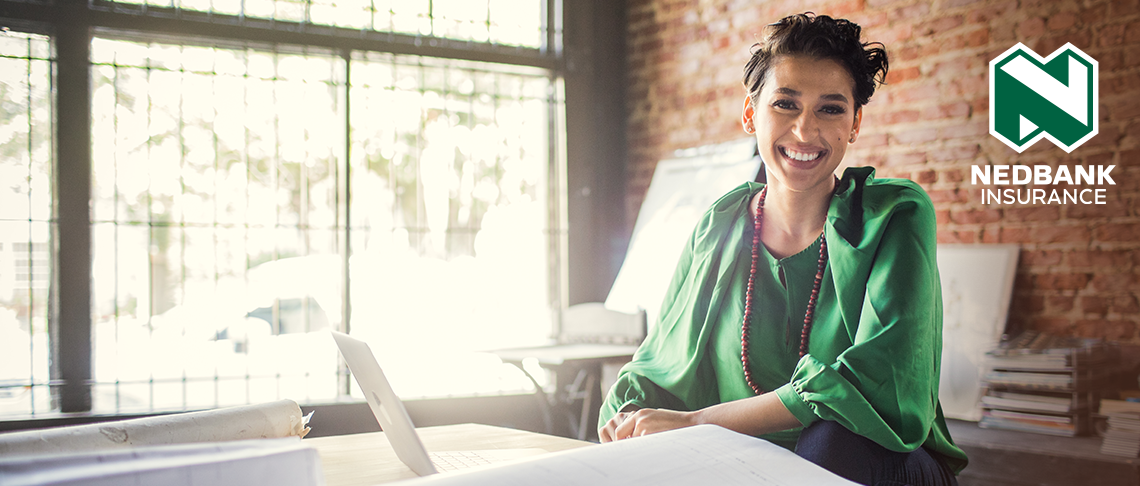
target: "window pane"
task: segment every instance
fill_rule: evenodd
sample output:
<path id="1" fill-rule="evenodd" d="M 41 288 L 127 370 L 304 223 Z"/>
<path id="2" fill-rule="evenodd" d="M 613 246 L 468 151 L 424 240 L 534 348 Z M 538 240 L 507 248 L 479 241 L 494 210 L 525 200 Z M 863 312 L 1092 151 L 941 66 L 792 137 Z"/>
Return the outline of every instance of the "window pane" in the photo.
<path id="1" fill-rule="evenodd" d="M 46 37 L 5 31 L 0 33 L 0 323 L 0 416 L 28 416 L 52 411 L 49 386 L 48 298 L 51 279 L 52 216 L 52 98 L 50 94 L 52 62 L 48 57 L 49 41 Z"/>
<path id="2" fill-rule="evenodd" d="M 336 350 L 324 330 L 342 327 L 342 260 L 337 251 L 344 236 L 337 167 L 343 163 L 344 60 L 318 49 L 281 49 L 277 52 L 136 42 L 99 38 L 93 41 L 94 221 L 95 341 L 95 411 L 136 411 L 213 407 L 286 398 L 327 401 L 337 398 Z"/>
<path id="3" fill-rule="evenodd" d="M 522 375 L 481 350 L 539 343 L 550 334 L 551 308 L 557 308 L 557 295 L 551 291 L 548 208 L 546 188 L 551 158 L 547 148 L 551 82 L 547 72 L 475 63 L 445 62 L 416 57 L 372 54 L 358 56 L 353 65 L 350 96 L 354 103 L 351 159 L 352 251 L 352 333 L 370 342 L 398 393 L 404 396 L 434 396 L 491 392 L 503 389 L 525 389 L 528 385 Z M 545 88 L 528 91 L 521 87 L 534 85 Z"/>
<path id="4" fill-rule="evenodd" d="M 244 0 L 180 0 L 114 0 L 120 3 L 125 3 L 277 20 L 411 35 L 436 37 L 483 43 L 537 48 L 543 45 L 543 0 Z"/>

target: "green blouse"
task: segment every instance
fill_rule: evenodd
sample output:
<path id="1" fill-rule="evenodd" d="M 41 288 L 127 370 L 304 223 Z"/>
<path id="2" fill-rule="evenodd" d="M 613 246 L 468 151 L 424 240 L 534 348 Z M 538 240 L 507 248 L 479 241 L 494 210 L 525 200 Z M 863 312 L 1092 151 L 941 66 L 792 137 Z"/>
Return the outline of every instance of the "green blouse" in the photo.
<path id="1" fill-rule="evenodd" d="M 794 256 L 776 260 L 764 249 L 756 277 L 757 294 L 750 341 L 750 360 L 754 378 L 763 390 L 772 390 L 805 427 L 818 420 L 833 420 L 893 451 L 908 452 L 922 446 L 943 456 L 956 473 L 966 466 L 966 455 L 951 440 L 938 400 L 941 352 L 942 304 L 936 257 L 935 213 L 929 198 L 917 184 L 903 179 L 874 179 L 874 168 L 847 168 L 830 203 L 825 229 L 829 258 L 819 293 L 807 356 L 797 358 L 801 329 L 816 270 L 820 241 Z M 601 426 L 626 405 L 683 410 L 694 410 L 755 395 L 744 379 L 739 353 L 744 296 L 750 265 L 752 223 L 747 204 L 764 185 L 748 182 L 720 198 L 699 221 L 680 258 L 656 323 L 605 399 L 600 416 Z M 800 428 L 762 436 L 789 449 L 794 447 Z"/>

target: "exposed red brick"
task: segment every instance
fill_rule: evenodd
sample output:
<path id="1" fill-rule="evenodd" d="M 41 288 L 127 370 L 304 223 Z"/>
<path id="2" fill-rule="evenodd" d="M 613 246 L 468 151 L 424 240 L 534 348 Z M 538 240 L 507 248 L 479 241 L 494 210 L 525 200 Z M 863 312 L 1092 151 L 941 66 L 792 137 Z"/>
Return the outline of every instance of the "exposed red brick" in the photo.
<path id="1" fill-rule="evenodd" d="M 1013 222 L 1040 221 L 1057 221 L 1060 217 L 1060 208 L 1056 206 L 1049 206 L 1029 207 L 1019 206 L 1010 208 L 1005 210 L 1005 220 Z"/>
<path id="2" fill-rule="evenodd" d="M 887 124 L 907 123 L 917 121 L 919 118 L 919 112 L 915 110 L 902 110 L 889 113 L 885 116 L 884 122 Z"/>
<path id="3" fill-rule="evenodd" d="M 988 94 L 986 97 L 977 98 L 971 102 L 971 111 L 976 115 L 981 114 L 981 116 L 988 116 L 989 104 Z"/>
<path id="4" fill-rule="evenodd" d="M 1110 310 L 1111 312 L 1119 314 L 1127 314 L 1134 315 L 1140 312 L 1140 302 L 1138 302 L 1136 297 L 1131 295 L 1122 295 L 1114 298 Z"/>
<path id="5" fill-rule="evenodd" d="M 888 134 L 860 134 L 856 142 L 859 147 L 874 147 L 887 145 L 888 141 Z"/>
<path id="6" fill-rule="evenodd" d="M 1051 30 L 1063 30 L 1069 28 L 1076 24 L 1077 16 L 1072 12 L 1060 12 L 1051 16 L 1050 16 L 1047 22 L 1047 27 Z"/>
<path id="7" fill-rule="evenodd" d="M 911 79 L 915 79 L 921 77 L 921 71 L 916 65 L 911 67 L 898 69 L 893 69 L 888 73 L 887 82 L 889 84 L 897 84 Z"/>
<path id="8" fill-rule="evenodd" d="M 1091 24 L 1105 20 L 1107 11 L 1107 6 L 1103 4 L 1092 6 L 1085 9 L 1080 12 L 1080 21 L 1084 24 Z"/>
<path id="9" fill-rule="evenodd" d="M 1109 13 L 1107 19 L 1118 18 L 1133 15 L 1140 9 L 1140 3 L 1136 0 L 1111 0 L 1109 3 Z"/>
<path id="10" fill-rule="evenodd" d="M 1140 78 L 1134 74 L 1115 76 L 1106 79 L 1102 76 L 1102 96 L 1108 96 L 1128 93 L 1137 91 L 1140 87 Z"/>
<path id="11" fill-rule="evenodd" d="M 988 44 L 990 40 L 989 29 L 977 29 L 964 35 L 964 38 L 966 46 L 971 47 L 979 47 Z"/>
<path id="12" fill-rule="evenodd" d="M 1034 227 L 1030 230 L 1031 240 L 1040 243 L 1081 242 L 1087 242 L 1090 238 L 1090 232 L 1087 227 L 1068 225 L 1063 226 L 1055 225 L 1050 225 L 1046 226 L 1038 226 Z"/>
<path id="13" fill-rule="evenodd" d="M 1124 242 L 1136 242 L 1140 241 L 1140 222 L 1133 222 L 1131 223 L 1111 223 L 1098 227 L 1096 231 L 1096 240 L 1103 241 L 1109 242 L 1113 241 Z"/>
<path id="14" fill-rule="evenodd" d="M 987 209 L 979 210 L 972 209 L 968 210 L 960 210 L 952 211 L 951 218 L 953 222 L 961 224 L 980 224 L 996 222 L 1002 220 L 1002 215 L 1001 210 L 995 209 Z"/>
<path id="15" fill-rule="evenodd" d="M 1121 166 L 1127 166 L 1131 165 L 1136 166 L 1140 166 L 1140 149 L 1131 149 L 1133 150 L 1121 151 L 1120 154 L 1120 158 L 1119 158 Z"/>
<path id="16" fill-rule="evenodd" d="M 915 84 L 912 86 L 907 86 L 892 90 L 892 94 L 898 102 L 906 103 L 910 102 L 921 101 L 937 100 L 940 94 L 938 86 L 933 84 Z"/>
<path id="17" fill-rule="evenodd" d="M 965 171 L 960 169 L 946 169 L 942 171 L 942 179 L 947 182 L 960 183 L 965 179 Z"/>
<path id="18" fill-rule="evenodd" d="M 895 133 L 893 139 L 895 143 L 905 145 L 918 144 L 935 140 L 938 138 L 939 130 L 936 128 L 926 128 L 922 129 L 906 129 L 899 132 Z"/>
<path id="19" fill-rule="evenodd" d="M 938 243 L 959 243 L 972 244 L 978 242 L 978 233 L 975 231 L 953 230 L 938 230 L 937 235 Z"/>
<path id="20" fill-rule="evenodd" d="M 912 37 L 912 24 L 904 23 L 889 28 L 876 37 L 876 41 L 886 44 L 895 43 L 908 39 Z"/>
<path id="21" fill-rule="evenodd" d="M 1081 219 L 1104 218 L 1123 217 L 1128 215 L 1128 208 L 1125 202 L 1111 197 L 1106 199 L 1105 204 L 1085 204 L 1071 205 L 1067 207 L 1066 215 L 1068 218 Z M 1090 193 L 1085 196 L 1087 200 L 1093 200 L 1096 194 Z M 1109 189 L 1106 192 L 1112 193 L 1113 189 Z M 1087 188 L 1075 188 L 1081 190 Z"/>
<path id="22" fill-rule="evenodd" d="M 989 134 L 988 121 L 984 124 L 980 122 L 975 122 L 945 127 L 941 129 L 941 137 L 946 139 L 955 138 L 973 137 Z"/>
<path id="23" fill-rule="evenodd" d="M 1125 42 L 1129 43 L 1133 43 L 1140 42 L 1140 21 L 1135 21 L 1130 23 L 1126 29 Z"/>
<path id="24" fill-rule="evenodd" d="M 917 182 L 925 184 L 931 184 L 938 181 L 938 175 L 937 171 L 933 170 L 927 170 L 923 171 L 920 171 L 917 176 Z"/>
<path id="25" fill-rule="evenodd" d="M 928 3 L 918 3 L 916 4 L 908 5 L 893 9 L 888 13 L 888 17 L 891 22 L 898 22 L 900 21 L 921 18 L 930 12 L 930 8 Z"/>
<path id="26" fill-rule="evenodd" d="M 966 145 L 959 145 L 932 150 L 928 156 L 931 161 L 939 161 L 937 162 L 960 160 L 972 160 L 978 154 L 979 146 L 976 144 L 970 144 Z"/>
<path id="27" fill-rule="evenodd" d="M 941 8 L 948 9 L 969 5 L 976 5 L 985 0 L 947 0 L 940 3 Z"/>
<path id="28" fill-rule="evenodd" d="M 1073 335 L 1075 323 L 1068 319 L 1060 318 L 1039 318 L 1033 320 L 1033 328 L 1042 332 L 1063 335 Z"/>
<path id="29" fill-rule="evenodd" d="M 905 47 L 900 49 L 894 54 L 895 58 L 899 59 L 901 61 L 907 61 L 917 59 L 920 57 L 920 49 L 916 47 Z"/>
<path id="30" fill-rule="evenodd" d="M 1038 295 L 1015 295 L 1010 304 L 1014 311 L 1020 313 L 1040 313 L 1046 309 L 1045 297 Z"/>
<path id="31" fill-rule="evenodd" d="M 1015 0 L 1007 0 L 1000 2 L 986 2 L 985 6 L 971 8 L 966 16 L 967 22 L 972 23 L 989 24 L 1002 17 L 1006 16 L 1017 9 L 1019 3 Z"/>
<path id="32" fill-rule="evenodd" d="M 1001 228 L 996 226 L 991 227 L 986 227 L 981 230 L 981 242 L 987 244 L 995 244 L 1000 243 L 1000 238 Z"/>
<path id="33" fill-rule="evenodd" d="M 1125 24 L 1112 25 L 1104 26 L 1099 29 L 1098 45 L 1103 46 L 1108 46 L 1120 44 L 1124 41 L 1124 36 Z"/>
<path id="34" fill-rule="evenodd" d="M 1094 314 L 1102 316 L 1107 312 L 1108 306 L 1108 301 L 1106 298 L 1098 296 L 1085 296 L 1080 298 L 1080 307 L 1082 312 L 1086 314 Z"/>
<path id="35" fill-rule="evenodd" d="M 1052 313 L 1066 313 L 1074 308 L 1074 302 L 1075 298 L 1073 296 L 1061 295 L 1052 295 L 1048 297 L 1046 309 Z"/>
<path id="36" fill-rule="evenodd" d="M 1032 17 L 1021 22 L 1017 28 L 1017 33 L 1019 37 L 1024 38 L 1039 36 L 1045 32 L 1045 21 L 1039 17 Z"/>
<path id="37" fill-rule="evenodd" d="M 1042 289 L 1059 290 L 1080 290 L 1085 288 L 1091 280 L 1090 274 L 1072 273 L 1050 273 L 1046 274 L 1033 275 L 1033 281 L 1034 287 Z"/>
<path id="38" fill-rule="evenodd" d="M 950 190 L 934 190 L 928 191 L 928 195 L 935 204 L 951 202 L 966 202 L 966 196 L 965 192 L 957 189 L 952 189 Z"/>
<path id="39" fill-rule="evenodd" d="M 1059 250 L 1024 250 L 1020 252 L 1020 259 L 1023 264 L 1030 266 L 1050 266 L 1059 265 L 1062 260 L 1062 252 Z"/>
<path id="40" fill-rule="evenodd" d="M 1136 332 L 1136 327 L 1134 323 L 1125 321 L 1115 320 L 1078 320 L 1075 327 L 1077 336 L 1089 338 L 1098 338 L 1108 340 L 1113 340 L 1134 339 Z"/>
<path id="41" fill-rule="evenodd" d="M 999 240 L 1000 243 L 1025 243 L 1030 241 L 1030 231 L 1026 228 L 1002 228 Z"/>
<path id="42" fill-rule="evenodd" d="M 1140 100 L 1134 99 L 1125 99 L 1114 102 L 1110 107 L 1109 111 L 1113 120 L 1125 120 L 1140 117 Z"/>
<path id="43" fill-rule="evenodd" d="M 914 29 L 915 35 L 935 35 L 962 25 L 964 22 L 964 16 L 960 15 L 943 16 L 918 24 Z"/>
<path id="44" fill-rule="evenodd" d="M 1119 274 L 1114 275 L 1107 273 L 1102 273 L 1094 276 L 1091 282 L 1091 286 L 1098 292 L 1117 292 L 1127 290 L 1130 284 L 1129 280 L 1126 276 Z"/>

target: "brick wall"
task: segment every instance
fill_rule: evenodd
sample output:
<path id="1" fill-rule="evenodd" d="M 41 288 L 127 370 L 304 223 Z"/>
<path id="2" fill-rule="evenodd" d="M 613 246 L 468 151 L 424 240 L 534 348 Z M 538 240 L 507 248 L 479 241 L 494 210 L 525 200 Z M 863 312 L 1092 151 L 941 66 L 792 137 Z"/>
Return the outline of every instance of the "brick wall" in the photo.
<path id="1" fill-rule="evenodd" d="M 884 42 L 891 57 L 889 84 L 878 90 L 865 110 L 861 137 L 848 153 L 844 165 L 872 165 L 881 177 L 906 177 L 921 183 L 935 203 L 941 243 L 1015 243 L 1022 246 L 1011 312 L 1011 325 L 1073 335 L 1137 342 L 1140 315 L 1140 102 L 1140 7 L 1137 0 L 1033 1 L 988 2 L 973 0 L 852 0 L 814 4 L 794 1 L 668 0 L 629 0 L 628 48 L 629 172 L 627 211 L 634 216 L 643 199 L 657 161 L 677 149 L 744 138 L 739 119 L 745 93 L 739 79 L 751 45 L 756 42 L 763 26 L 791 13 L 807 10 L 855 21 L 864 27 L 864 39 Z M 1020 155 L 988 134 L 988 62 L 1019 41 L 1045 56 L 1069 41 L 1100 63 L 1100 133 L 1070 154 L 1043 139 Z M 996 205 L 981 203 L 981 187 L 970 183 L 970 166 L 983 164 L 1116 165 L 1105 205 Z"/>

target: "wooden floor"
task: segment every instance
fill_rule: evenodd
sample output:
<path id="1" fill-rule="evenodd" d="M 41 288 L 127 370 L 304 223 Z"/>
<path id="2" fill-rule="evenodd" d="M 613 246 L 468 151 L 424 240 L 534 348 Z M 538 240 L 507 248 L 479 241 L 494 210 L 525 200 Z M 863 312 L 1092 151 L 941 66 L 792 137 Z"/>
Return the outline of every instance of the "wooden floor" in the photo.
<path id="1" fill-rule="evenodd" d="M 1103 485 L 1140 486 L 1140 460 L 1101 454 L 1099 451 L 1102 439 L 1098 437 L 1059 437 L 1012 431 L 979 428 L 974 422 L 947 420 L 952 438 L 966 453 L 971 463 L 959 477 L 960 486 L 1036 486 Z"/>

